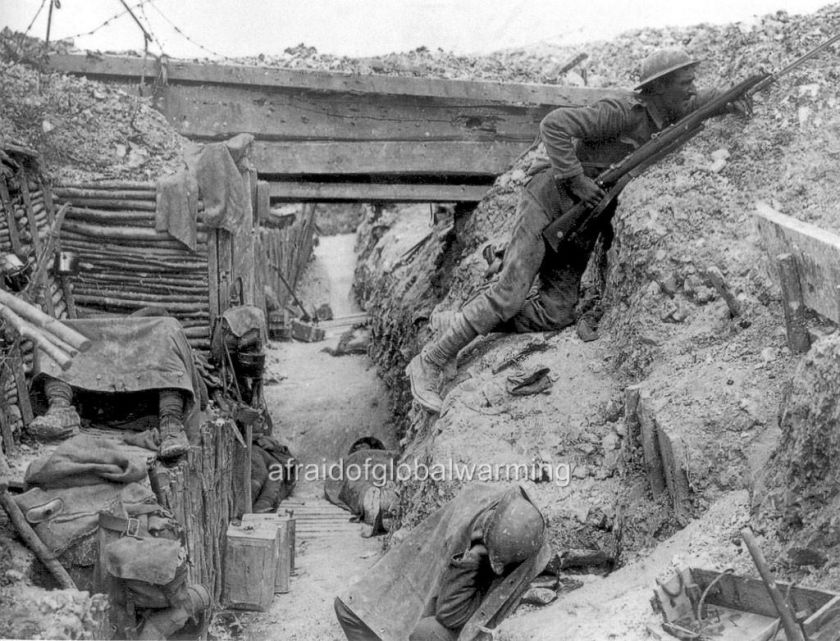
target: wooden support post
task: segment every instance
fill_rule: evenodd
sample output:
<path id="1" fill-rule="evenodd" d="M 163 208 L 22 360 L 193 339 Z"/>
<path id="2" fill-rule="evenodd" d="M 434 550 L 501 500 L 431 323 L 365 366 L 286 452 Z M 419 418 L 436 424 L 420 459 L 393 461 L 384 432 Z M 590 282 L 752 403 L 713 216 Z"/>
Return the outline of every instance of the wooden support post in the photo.
<path id="1" fill-rule="evenodd" d="M 62 290 L 64 299 L 67 309 L 67 314 L 70 319 L 76 319 L 78 316 L 71 284 L 68 277 L 65 275 L 59 275 L 58 278 L 60 289 Z"/>
<path id="2" fill-rule="evenodd" d="M 658 435 L 658 429 L 651 405 L 650 394 L 640 391 L 638 402 L 638 417 L 640 425 L 640 434 L 648 479 L 654 497 L 658 497 L 667 490 Z"/>
<path id="3" fill-rule="evenodd" d="M 31 196 L 28 188 L 27 177 L 23 170 L 20 170 L 17 175 L 23 200 L 30 233 L 32 237 L 31 243 L 34 251 L 34 257 L 37 259 L 41 254 L 41 245 L 38 227 L 31 201 Z"/>
<path id="4" fill-rule="evenodd" d="M 40 185 L 43 195 L 49 224 L 52 225 L 55 219 L 55 209 L 51 190 L 48 185 L 41 181 L 40 180 Z"/>
<path id="5" fill-rule="evenodd" d="M 777 257 L 783 301 L 788 345 L 793 353 L 803 353 L 808 351 L 810 347 L 810 339 L 806 322 L 806 312 L 796 260 L 792 254 L 786 253 Z"/>
<path id="6" fill-rule="evenodd" d="M 248 421 L 246 425 L 246 455 L 244 469 L 245 506 L 246 505 L 245 513 L 251 513 L 253 508 L 253 501 L 251 481 L 252 475 L 253 430 L 252 422 Z"/>
<path id="7" fill-rule="evenodd" d="M 6 219 L 8 227 L 10 240 L 13 252 L 20 257 L 24 256 L 18 230 L 17 223 L 14 214 L 14 209 L 9 194 L 5 177 L 0 176 L 0 200 L 6 215 Z"/>
<path id="8" fill-rule="evenodd" d="M 732 293 L 721 271 L 716 266 L 712 266 L 706 269 L 707 277 L 720 296 L 724 299 L 729 309 L 731 318 L 739 316 L 741 312 L 740 305 Z"/>
<path id="9" fill-rule="evenodd" d="M 11 472 L 8 466 L 6 459 L 5 454 L 0 453 L 0 492 L 4 492 L 8 489 L 10 481 Z"/>
<path id="10" fill-rule="evenodd" d="M 742 538 L 752 557 L 760 576 L 766 587 L 769 595 L 778 612 L 787 641 L 805 641 L 802 633 L 784 597 L 778 587 L 760 548 L 752 532 L 748 527 L 741 531 Z"/>
<path id="11" fill-rule="evenodd" d="M 35 554 L 38 558 L 48 569 L 62 589 L 76 589 L 75 583 L 54 555 L 41 541 L 32 529 L 18 506 L 5 489 L 0 491 L 0 503 L 7 513 L 16 530 L 26 544 Z"/>
<path id="12" fill-rule="evenodd" d="M 258 225 L 267 220 L 270 214 L 270 201 L 271 185 L 266 181 L 259 180 L 257 183 L 255 218 L 255 224 Z"/>
<path id="13" fill-rule="evenodd" d="M 23 428 L 27 428 L 34 418 L 34 414 L 30 400 L 29 391 L 26 381 L 23 366 L 23 360 L 19 341 L 14 348 L 14 356 L 10 355 L 8 363 L 15 381 L 18 399 L 18 403 L 22 418 Z"/>
<path id="14" fill-rule="evenodd" d="M 2 437 L 3 446 L 3 450 L 6 454 L 15 455 L 17 450 L 12 431 L 11 420 L 6 410 L 7 405 L 5 396 L 6 392 L 6 383 L 10 374 L 10 370 L 9 361 L 4 362 L 0 362 L 0 398 L 3 402 L 0 405 L 0 437 Z M 4 462 L 4 458 L 0 457 L 0 462 Z M 0 469 L 0 477 L 4 472 Z M 2 486 L 0 486 L 0 491 L 2 491 Z"/>

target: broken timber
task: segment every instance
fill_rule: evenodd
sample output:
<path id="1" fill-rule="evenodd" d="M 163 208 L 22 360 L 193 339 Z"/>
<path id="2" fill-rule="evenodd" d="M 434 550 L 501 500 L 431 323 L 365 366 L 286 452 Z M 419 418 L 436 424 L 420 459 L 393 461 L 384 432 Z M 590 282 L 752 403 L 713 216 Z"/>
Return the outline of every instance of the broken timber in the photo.
<path id="1" fill-rule="evenodd" d="M 806 307 L 835 322 L 840 322 L 840 242 L 840 235 L 828 231 L 777 212 L 767 204 L 759 202 L 756 207 L 756 222 L 766 251 L 771 263 L 771 274 L 782 290 L 784 301 L 789 344 L 794 352 L 806 351 L 810 343 L 804 316 Z"/>
<path id="2" fill-rule="evenodd" d="M 166 78 L 149 89 L 155 106 L 182 135 L 197 141 L 223 140 L 244 131 L 255 135 L 254 160 L 263 180 L 270 180 L 272 201 L 318 201 L 477 202 L 496 178 L 536 139 L 540 120 L 553 108 L 585 105 L 622 91 L 532 84 L 421 78 L 295 70 L 267 67 L 205 64 L 168 60 L 162 64 L 137 58 L 113 56 L 54 55 L 49 64 L 56 70 L 133 88 L 145 79 Z"/>
<path id="3" fill-rule="evenodd" d="M 670 497 L 674 515 L 678 522 L 685 526 L 692 518 L 692 507 L 691 488 L 686 460 L 686 447 L 679 435 L 679 431 L 672 426 L 663 422 L 660 415 L 663 401 L 657 400 L 650 391 L 642 385 L 627 386 L 625 393 L 625 419 L 631 439 L 641 446 L 643 461 L 651 491 L 655 498 L 667 493 Z"/>

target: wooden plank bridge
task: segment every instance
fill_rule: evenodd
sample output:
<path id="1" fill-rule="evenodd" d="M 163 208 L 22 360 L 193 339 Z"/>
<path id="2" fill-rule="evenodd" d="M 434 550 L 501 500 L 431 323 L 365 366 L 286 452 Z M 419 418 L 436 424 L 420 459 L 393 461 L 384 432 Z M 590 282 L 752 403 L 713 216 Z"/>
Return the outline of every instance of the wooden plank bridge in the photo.
<path id="1" fill-rule="evenodd" d="M 242 132 L 255 135 L 254 161 L 262 180 L 269 180 L 271 202 L 343 201 L 478 202 L 498 175 L 535 141 L 540 120 L 553 108 L 588 104 L 618 91 L 544 85 L 367 75 L 248 66 L 209 64 L 119 56 L 56 55 L 51 58 L 52 69 L 120 85 L 135 93 L 138 86 L 152 97 L 153 103 L 181 135 L 196 141 L 224 140 Z"/>

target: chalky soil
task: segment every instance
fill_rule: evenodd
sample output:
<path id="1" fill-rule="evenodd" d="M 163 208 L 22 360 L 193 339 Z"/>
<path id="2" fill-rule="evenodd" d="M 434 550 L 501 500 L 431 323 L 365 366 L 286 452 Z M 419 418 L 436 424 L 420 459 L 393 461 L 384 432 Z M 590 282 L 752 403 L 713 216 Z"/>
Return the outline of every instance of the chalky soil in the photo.
<path id="1" fill-rule="evenodd" d="M 321 349 L 335 346 L 341 333 L 351 328 L 340 320 L 360 311 L 351 298 L 355 234 L 321 237 L 297 292 L 308 309 L 329 302 L 337 320 L 325 323 L 326 339 L 318 343 L 274 342 L 269 351 L 265 393 L 278 440 L 287 444 L 303 466 L 304 476 L 299 482 L 292 496 L 281 504 L 280 510 L 293 509 L 297 528 L 295 568 L 288 594 L 276 594 L 269 611 L 256 614 L 237 614 L 244 627 L 242 638 L 258 640 L 279 638 L 306 641 L 344 638 L 333 611 L 333 601 L 336 595 L 378 559 L 382 552 L 382 537 L 362 538 L 362 525 L 348 521 L 351 515 L 328 502 L 324 496 L 322 471 L 345 454 L 358 437 L 373 435 L 392 447 L 386 391 L 367 355 L 332 356 Z"/>

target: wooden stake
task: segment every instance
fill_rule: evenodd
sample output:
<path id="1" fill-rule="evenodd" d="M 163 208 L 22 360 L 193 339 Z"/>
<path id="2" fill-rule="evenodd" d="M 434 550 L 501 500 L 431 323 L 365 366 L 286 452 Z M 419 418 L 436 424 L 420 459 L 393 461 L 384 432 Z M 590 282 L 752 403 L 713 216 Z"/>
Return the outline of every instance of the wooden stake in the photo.
<path id="1" fill-rule="evenodd" d="M 10 520 L 23 541 L 35 554 L 38 559 L 44 564 L 57 581 L 62 589 L 77 589 L 76 585 L 65 569 L 59 562 L 51 551 L 42 542 L 26 520 L 19 507 L 6 490 L 2 489 L 0 493 L 0 502 L 7 513 Z"/>
<path id="2" fill-rule="evenodd" d="M 740 305 L 732 293 L 721 272 L 715 265 L 706 269 L 706 274 L 709 280 L 718 293 L 725 301 L 729 309 L 731 318 L 739 316 L 741 312 Z"/>
<path id="3" fill-rule="evenodd" d="M 748 527 L 741 531 L 741 535 L 752 557 L 760 576 L 766 587 L 770 597 L 779 614 L 784 631 L 786 635 L 787 641 L 804 641 L 804 638 L 795 620 L 793 615 L 777 585 L 761 550 L 752 532 Z"/>
<path id="4" fill-rule="evenodd" d="M 14 215 L 14 211 L 9 194 L 5 177 L 0 176 L 0 201 L 5 211 L 11 245 L 13 252 L 21 258 L 23 253 L 16 220 Z"/>
<path id="5" fill-rule="evenodd" d="M 14 350 L 14 356 L 9 358 L 8 363 L 15 381 L 18 401 L 18 405 L 20 409 L 24 430 L 34 419 L 34 415 L 24 372 L 24 362 L 20 341 L 17 341 Z"/>
<path id="6" fill-rule="evenodd" d="M 9 368 L 13 365 L 11 361 L 0 362 L 0 398 L 3 402 L 0 405 L 0 437 L 2 437 L 3 449 L 6 454 L 15 454 L 17 450 L 12 431 L 11 421 L 6 409 L 8 405 L 6 401 L 6 383 L 9 372 Z M 8 487 L 8 467 L 5 467 L 5 458 L 0 455 L 0 491 L 4 490 L 4 479 Z"/>
<path id="7" fill-rule="evenodd" d="M 810 347 L 810 337 L 807 329 L 806 318 L 806 308 L 804 303 L 799 275 L 795 257 L 789 253 L 777 256 L 783 301 L 788 344 L 793 353 L 803 353 L 808 351 Z"/>

